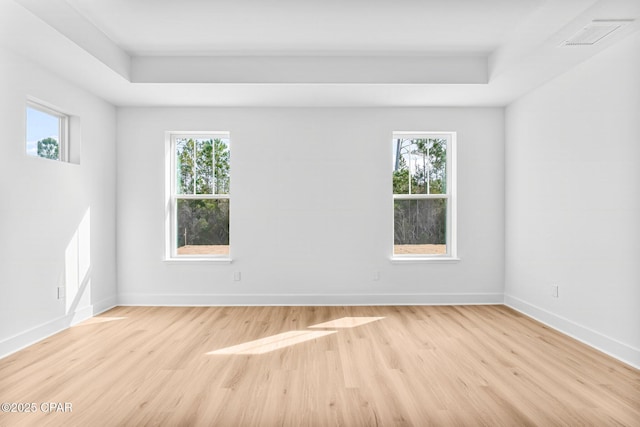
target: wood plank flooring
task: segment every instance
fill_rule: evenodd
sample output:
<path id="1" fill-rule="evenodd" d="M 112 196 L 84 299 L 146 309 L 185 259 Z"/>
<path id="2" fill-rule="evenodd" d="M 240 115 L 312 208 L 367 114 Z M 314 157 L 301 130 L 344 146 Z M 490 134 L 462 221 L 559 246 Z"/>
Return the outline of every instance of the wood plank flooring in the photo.
<path id="1" fill-rule="evenodd" d="M 36 413 L 0 413 L 0 426 L 391 426 L 640 426 L 640 372 L 503 306 L 384 306 L 380 307 L 118 307 L 8 357 L 0 360 L 0 402 L 37 403 Z M 42 412 L 43 402 L 72 403 L 72 412 Z"/>

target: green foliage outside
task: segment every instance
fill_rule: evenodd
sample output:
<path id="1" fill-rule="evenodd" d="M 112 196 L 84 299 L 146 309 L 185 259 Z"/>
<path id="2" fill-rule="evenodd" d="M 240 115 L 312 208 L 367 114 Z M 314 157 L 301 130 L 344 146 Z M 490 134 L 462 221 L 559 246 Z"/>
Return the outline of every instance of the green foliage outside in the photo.
<path id="1" fill-rule="evenodd" d="M 177 193 L 184 195 L 199 195 L 228 194 L 230 183 L 230 154 L 228 143 L 221 139 L 190 139 L 177 140 L 176 149 L 177 179 Z M 189 245 L 229 245 L 229 199 L 180 199 L 177 206 L 177 239 L 178 247 Z"/>
<path id="2" fill-rule="evenodd" d="M 398 200 L 394 201 L 394 244 L 399 245 L 409 245 L 428 244 L 441 245 L 446 244 L 446 213 L 447 205 L 445 199 L 429 199 L 425 200 Z"/>
<path id="3" fill-rule="evenodd" d="M 178 174 L 177 175 L 178 180 L 177 184 L 178 194 L 229 194 L 230 154 L 228 144 L 221 139 L 207 140 L 178 140 L 176 153 Z"/>
<path id="4" fill-rule="evenodd" d="M 446 139 L 396 139 L 396 156 L 393 173 L 393 188 L 394 194 L 446 194 Z M 445 198 L 422 200 L 394 200 L 394 244 L 398 245 L 433 244 L 446 244 L 446 226 L 447 202 Z"/>
<path id="5" fill-rule="evenodd" d="M 178 224 L 178 231 L 177 241 L 178 247 L 189 245 L 229 245 L 229 200 L 221 199 L 196 199 L 194 200 L 178 200 L 177 208 Z"/>
<path id="6" fill-rule="evenodd" d="M 37 142 L 37 155 L 44 158 L 58 160 L 59 158 L 59 145 L 57 140 L 53 138 L 49 137 L 44 139 Z"/>

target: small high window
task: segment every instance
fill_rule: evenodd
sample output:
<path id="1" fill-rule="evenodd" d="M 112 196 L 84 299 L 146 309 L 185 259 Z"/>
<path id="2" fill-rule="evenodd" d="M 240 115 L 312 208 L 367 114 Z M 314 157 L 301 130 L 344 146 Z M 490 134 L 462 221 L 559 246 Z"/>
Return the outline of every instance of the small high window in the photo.
<path id="1" fill-rule="evenodd" d="M 26 110 L 26 153 L 32 156 L 61 161 L 69 161 L 69 134 L 68 130 L 69 126 L 69 116 L 47 106 L 28 100 Z"/>

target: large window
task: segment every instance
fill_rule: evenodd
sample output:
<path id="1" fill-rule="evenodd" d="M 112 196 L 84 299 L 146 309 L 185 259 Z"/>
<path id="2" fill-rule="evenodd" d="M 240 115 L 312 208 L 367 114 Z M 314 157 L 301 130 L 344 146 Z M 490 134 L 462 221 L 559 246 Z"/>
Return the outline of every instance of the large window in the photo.
<path id="1" fill-rule="evenodd" d="M 170 168 L 170 208 L 169 229 L 170 235 L 168 252 L 169 258 L 228 258 L 230 254 L 229 234 L 230 204 L 230 142 L 228 133 L 217 132 L 204 134 L 170 134 L 170 160 L 168 164 Z"/>
<path id="2" fill-rule="evenodd" d="M 68 137 L 69 117 L 66 115 L 50 107 L 28 100 L 26 108 L 26 153 L 32 156 L 61 161 L 68 161 Z"/>
<path id="3" fill-rule="evenodd" d="M 456 256 L 455 243 L 455 162 L 455 133 L 410 132 L 394 132 L 393 137 L 393 201 L 394 217 L 393 256 L 399 258 L 413 258 L 417 257 L 432 258 L 452 258 Z"/>

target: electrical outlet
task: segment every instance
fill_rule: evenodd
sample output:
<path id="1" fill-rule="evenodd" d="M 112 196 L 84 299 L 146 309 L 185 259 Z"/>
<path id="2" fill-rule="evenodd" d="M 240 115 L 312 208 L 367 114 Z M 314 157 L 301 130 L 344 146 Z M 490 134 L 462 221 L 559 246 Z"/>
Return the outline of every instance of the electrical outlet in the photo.
<path id="1" fill-rule="evenodd" d="M 65 296 L 65 287 L 61 286 L 60 286 L 58 287 L 57 288 L 57 299 L 63 299 Z"/>
<path id="2" fill-rule="evenodd" d="M 372 280 L 375 281 L 379 281 L 380 277 L 380 273 L 378 271 L 374 271 L 372 275 Z"/>
<path id="3" fill-rule="evenodd" d="M 241 272 L 234 272 L 234 273 L 233 277 L 234 281 L 240 281 L 241 279 Z"/>
<path id="4" fill-rule="evenodd" d="M 558 298 L 559 296 L 559 286 L 554 284 L 553 286 L 552 284 L 552 295 L 554 298 Z"/>

